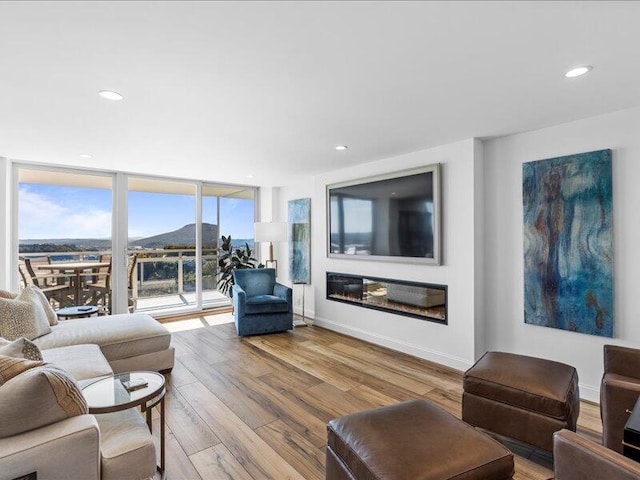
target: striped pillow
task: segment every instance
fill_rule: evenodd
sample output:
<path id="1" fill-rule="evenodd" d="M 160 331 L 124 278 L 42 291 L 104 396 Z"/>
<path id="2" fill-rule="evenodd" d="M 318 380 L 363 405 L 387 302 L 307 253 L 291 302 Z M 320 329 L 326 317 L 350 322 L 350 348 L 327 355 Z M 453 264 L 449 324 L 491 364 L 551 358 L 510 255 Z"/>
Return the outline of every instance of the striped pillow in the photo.
<path id="1" fill-rule="evenodd" d="M 51 364 L 0 356 L 0 364 L 6 364 L 4 369 L 0 366 L 0 372 L 4 371 L 4 383 L 0 388 L 0 439 L 45 426 L 71 417 L 88 413 L 88 406 L 75 380 L 65 371 Z M 16 364 L 15 361 L 29 363 Z M 22 373 L 13 375 L 21 369 Z"/>

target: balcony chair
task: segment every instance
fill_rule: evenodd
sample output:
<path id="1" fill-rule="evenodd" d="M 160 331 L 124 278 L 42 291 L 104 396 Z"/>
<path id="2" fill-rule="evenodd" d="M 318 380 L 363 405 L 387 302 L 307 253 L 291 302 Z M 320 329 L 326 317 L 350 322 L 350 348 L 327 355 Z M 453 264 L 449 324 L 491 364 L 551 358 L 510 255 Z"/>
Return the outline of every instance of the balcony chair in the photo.
<path id="1" fill-rule="evenodd" d="M 269 268 L 262 269 L 240 269 L 233 272 L 234 283 L 232 290 L 235 323 L 237 332 L 240 336 L 254 335 L 289 330 L 293 328 L 292 289 L 276 282 L 275 277 L 275 269 Z"/>
<path id="2" fill-rule="evenodd" d="M 128 257 L 127 273 L 128 277 L 128 309 L 129 313 L 133 313 L 136 309 L 137 303 L 137 289 L 134 289 L 134 283 L 137 282 L 137 267 L 137 254 L 134 253 Z"/>
<path id="3" fill-rule="evenodd" d="M 53 300 L 58 303 L 60 309 L 73 304 L 72 298 L 73 290 L 67 276 L 62 274 L 44 274 L 36 273 L 33 265 L 31 259 L 25 258 L 23 262 L 19 262 L 19 272 L 25 286 L 36 286 L 43 292 L 49 301 Z"/>
<path id="4" fill-rule="evenodd" d="M 604 345 L 604 373 L 601 384 L 600 393 L 600 406 L 603 425 L 603 442 L 604 446 L 622 454 L 622 442 L 624 427 L 635 404 L 640 394 L 640 350 L 612 345 Z"/>
<path id="5" fill-rule="evenodd" d="M 108 263 L 108 266 L 102 267 L 95 269 L 91 278 L 91 283 L 86 284 L 87 293 L 90 298 L 90 303 L 93 305 L 101 304 L 104 313 L 110 314 L 111 310 L 111 300 L 110 296 L 111 290 L 110 283 L 111 279 L 112 261 L 112 256 L 108 254 L 100 255 L 99 263 Z"/>

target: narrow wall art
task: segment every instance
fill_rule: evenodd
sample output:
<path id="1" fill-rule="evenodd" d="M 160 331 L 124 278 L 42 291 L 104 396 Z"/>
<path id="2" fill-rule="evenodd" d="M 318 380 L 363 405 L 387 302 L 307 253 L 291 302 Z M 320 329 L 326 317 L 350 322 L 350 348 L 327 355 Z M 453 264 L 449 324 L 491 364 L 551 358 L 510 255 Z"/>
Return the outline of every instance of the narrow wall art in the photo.
<path id="1" fill-rule="evenodd" d="M 590 152 L 536 161 L 523 164 L 524 265 L 524 314 L 526 323 L 612 338 L 614 331 L 613 247 L 612 198 L 612 174 L 611 149 Z"/>
<path id="2" fill-rule="evenodd" d="M 288 234 L 289 254 L 289 277 L 292 283 L 297 284 L 310 284 L 311 259 L 310 252 L 310 232 L 311 198 L 304 198 L 288 201 L 288 216 L 289 230 Z"/>

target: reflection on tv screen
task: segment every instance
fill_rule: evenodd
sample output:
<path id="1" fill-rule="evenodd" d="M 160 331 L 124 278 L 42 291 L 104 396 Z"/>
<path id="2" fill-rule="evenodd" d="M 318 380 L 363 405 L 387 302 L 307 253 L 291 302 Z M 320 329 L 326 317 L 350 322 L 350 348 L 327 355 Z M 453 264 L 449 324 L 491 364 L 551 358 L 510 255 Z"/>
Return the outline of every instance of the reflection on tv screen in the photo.
<path id="1" fill-rule="evenodd" d="M 434 171 L 333 188 L 329 188 L 330 244 L 330 253 L 353 255 L 367 255 L 434 258 Z"/>

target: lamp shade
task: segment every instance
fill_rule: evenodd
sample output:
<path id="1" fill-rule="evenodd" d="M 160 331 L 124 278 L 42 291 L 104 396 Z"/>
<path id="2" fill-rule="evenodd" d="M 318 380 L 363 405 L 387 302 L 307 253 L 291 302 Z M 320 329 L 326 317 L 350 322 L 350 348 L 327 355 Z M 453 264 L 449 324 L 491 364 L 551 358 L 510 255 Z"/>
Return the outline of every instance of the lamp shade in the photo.
<path id="1" fill-rule="evenodd" d="M 284 222 L 258 222 L 254 224 L 254 240 L 257 242 L 285 242 L 287 239 L 287 232 L 286 228 L 287 224 Z"/>

